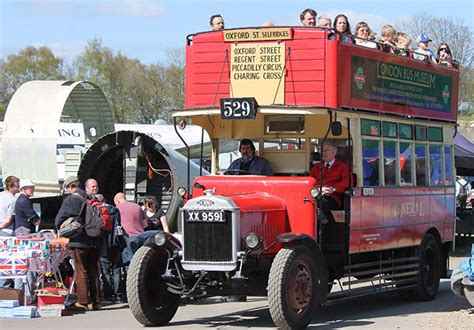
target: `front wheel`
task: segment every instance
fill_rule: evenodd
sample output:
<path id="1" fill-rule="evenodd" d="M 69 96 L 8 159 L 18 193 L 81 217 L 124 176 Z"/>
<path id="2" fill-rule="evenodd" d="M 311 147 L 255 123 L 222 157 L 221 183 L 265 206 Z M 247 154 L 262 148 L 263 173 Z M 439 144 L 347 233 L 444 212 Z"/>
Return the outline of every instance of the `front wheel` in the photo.
<path id="1" fill-rule="evenodd" d="M 293 246 L 295 247 L 284 248 L 279 251 L 274 260 L 270 270 L 268 286 L 268 297 L 270 314 L 276 326 L 281 329 L 294 329 L 305 328 L 310 322 L 317 303 L 316 292 L 319 281 L 314 258 L 309 250 L 303 246 Z"/>
<path id="2" fill-rule="evenodd" d="M 130 264 L 127 279 L 127 296 L 129 305 L 132 312 L 137 321 L 146 326 L 161 326 L 167 324 L 172 319 L 176 312 L 180 301 L 180 297 L 167 291 L 166 283 L 161 276 L 165 271 L 167 256 L 159 251 L 147 246 L 141 246 L 135 254 Z"/>

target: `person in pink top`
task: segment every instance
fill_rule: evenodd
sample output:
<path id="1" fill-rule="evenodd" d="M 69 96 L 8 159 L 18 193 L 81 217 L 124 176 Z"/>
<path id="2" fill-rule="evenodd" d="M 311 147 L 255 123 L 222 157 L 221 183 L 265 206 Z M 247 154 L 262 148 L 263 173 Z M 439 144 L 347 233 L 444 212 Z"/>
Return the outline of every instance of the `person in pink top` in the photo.
<path id="1" fill-rule="evenodd" d="M 141 207 L 137 204 L 126 200 L 125 196 L 121 191 L 114 196 L 114 202 L 120 213 L 122 227 L 124 228 L 129 237 L 133 237 L 138 235 L 143 232 L 147 225 L 143 211 Z"/>

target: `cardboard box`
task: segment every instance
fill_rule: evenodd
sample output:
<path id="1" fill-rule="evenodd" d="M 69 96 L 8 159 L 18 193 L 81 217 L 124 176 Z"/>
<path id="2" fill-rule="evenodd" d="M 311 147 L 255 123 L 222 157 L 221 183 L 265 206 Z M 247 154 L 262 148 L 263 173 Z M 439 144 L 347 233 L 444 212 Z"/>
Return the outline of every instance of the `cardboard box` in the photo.
<path id="1" fill-rule="evenodd" d="M 0 299 L 3 300 L 18 300 L 20 303 L 20 305 L 24 305 L 24 290 L 12 289 L 0 289 Z"/>
<path id="2" fill-rule="evenodd" d="M 38 300 L 38 306 L 51 305 L 64 305 L 64 297 L 67 295 L 67 291 L 63 289 L 48 287 L 50 288 L 45 288 L 37 290 L 36 289 Z"/>

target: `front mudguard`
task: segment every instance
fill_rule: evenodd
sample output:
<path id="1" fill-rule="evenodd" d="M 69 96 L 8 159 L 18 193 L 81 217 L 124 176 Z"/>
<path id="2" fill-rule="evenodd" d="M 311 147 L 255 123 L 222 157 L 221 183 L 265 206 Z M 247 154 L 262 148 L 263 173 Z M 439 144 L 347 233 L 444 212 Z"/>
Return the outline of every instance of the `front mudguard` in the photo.
<path id="1" fill-rule="evenodd" d="M 286 233 L 278 235 L 277 240 L 280 243 L 284 246 L 298 245 L 302 245 L 308 248 L 312 252 L 316 262 L 318 274 L 318 280 L 316 284 L 317 288 L 317 292 L 316 297 L 318 304 L 323 304 L 327 301 L 328 281 L 328 274 L 327 265 L 323 254 L 319 246 L 313 238 L 305 234 L 295 233 Z"/>

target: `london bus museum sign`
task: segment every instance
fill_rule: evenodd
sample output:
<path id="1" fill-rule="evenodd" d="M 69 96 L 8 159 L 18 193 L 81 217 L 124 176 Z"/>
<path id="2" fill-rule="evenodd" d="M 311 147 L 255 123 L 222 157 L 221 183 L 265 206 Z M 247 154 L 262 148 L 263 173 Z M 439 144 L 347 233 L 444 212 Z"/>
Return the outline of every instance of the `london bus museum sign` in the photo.
<path id="1" fill-rule="evenodd" d="M 396 64 L 356 56 L 352 56 L 351 63 L 351 99 L 380 103 L 386 103 L 398 106 L 407 106 L 412 108 L 428 110 L 438 113 L 442 113 L 446 115 L 451 113 L 452 81 L 452 77 Z"/>

